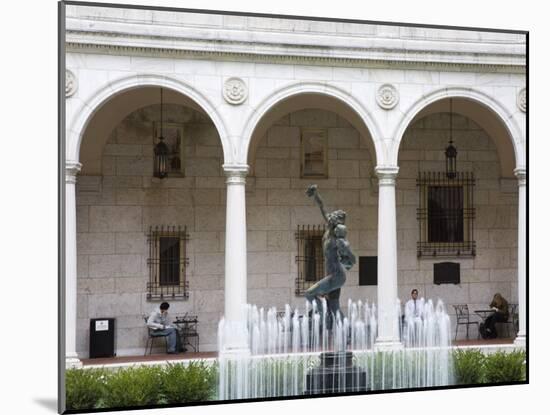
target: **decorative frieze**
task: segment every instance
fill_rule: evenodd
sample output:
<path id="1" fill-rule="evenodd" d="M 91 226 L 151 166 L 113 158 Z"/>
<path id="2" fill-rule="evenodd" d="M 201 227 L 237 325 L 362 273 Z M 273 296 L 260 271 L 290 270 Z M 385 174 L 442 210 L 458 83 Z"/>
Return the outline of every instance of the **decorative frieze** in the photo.
<path id="1" fill-rule="evenodd" d="M 399 100 L 399 94 L 397 90 L 393 85 L 389 84 L 385 84 L 380 86 L 377 92 L 376 97 L 377 102 L 380 107 L 386 110 L 390 110 L 396 106 Z"/>
<path id="2" fill-rule="evenodd" d="M 233 77 L 225 80 L 223 91 L 223 95 L 226 101 L 231 104 L 236 105 L 243 103 L 246 99 L 248 95 L 247 87 L 243 80 L 239 78 Z"/>

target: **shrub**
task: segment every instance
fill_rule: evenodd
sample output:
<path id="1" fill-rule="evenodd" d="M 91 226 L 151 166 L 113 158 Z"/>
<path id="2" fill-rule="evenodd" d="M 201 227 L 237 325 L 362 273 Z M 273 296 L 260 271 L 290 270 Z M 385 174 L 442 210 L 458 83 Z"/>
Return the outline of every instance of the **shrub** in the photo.
<path id="1" fill-rule="evenodd" d="M 487 357 L 485 366 L 486 378 L 486 382 L 492 383 L 509 382 L 525 380 L 525 367 L 524 363 L 526 356 L 524 351 L 516 351 L 508 353 L 502 352 L 497 352 Z"/>
<path id="2" fill-rule="evenodd" d="M 484 382 L 484 366 L 486 359 L 485 355 L 478 349 L 470 350 L 461 350 L 459 349 L 454 351 L 454 359 L 455 379 L 457 384 L 478 384 Z"/>
<path id="3" fill-rule="evenodd" d="M 103 406 L 109 408 L 120 407 L 149 405 L 159 403 L 163 403 L 161 392 L 162 382 L 162 369 L 155 366 L 140 366 L 121 369 L 113 373 L 109 376 L 105 391 Z"/>
<path id="4" fill-rule="evenodd" d="M 85 370 L 79 369 L 68 369 L 66 372 L 66 405 L 67 409 L 79 410 L 96 408 L 101 405 L 101 400 L 105 392 L 105 387 L 109 373 L 103 369 L 89 369 Z"/>
<path id="5" fill-rule="evenodd" d="M 187 366 L 180 364 L 168 364 L 162 376 L 162 390 L 166 403 L 180 403 L 204 401 L 213 399 L 216 388 L 216 372 L 215 367 L 207 365 L 203 362 L 190 362 Z"/>

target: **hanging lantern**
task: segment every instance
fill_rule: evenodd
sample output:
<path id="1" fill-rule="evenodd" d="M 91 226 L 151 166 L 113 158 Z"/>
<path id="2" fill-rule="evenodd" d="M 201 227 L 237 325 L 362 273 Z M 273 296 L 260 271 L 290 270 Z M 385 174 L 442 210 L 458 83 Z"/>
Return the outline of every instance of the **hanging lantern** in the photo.
<path id="1" fill-rule="evenodd" d="M 457 151 L 456 149 L 451 142 L 449 146 L 447 147 L 445 151 L 446 161 L 446 174 L 449 179 L 453 179 L 457 176 L 456 169 L 456 161 Z"/>
<path id="2" fill-rule="evenodd" d="M 154 163 L 154 176 L 162 179 L 167 176 L 167 169 L 168 155 L 169 151 L 167 145 L 163 142 L 164 139 L 161 135 L 157 144 L 154 149 L 155 162 Z"/>
<path id="3" fill-rule="evenodd" d="M 457 177 L 456 163 L 457 151 L 453 144 L 452 131 L 452 97 L 450 100 L 450 137 L 449 146 L 445 149 L 446 165 L 446 175 L 449 179 L 453 179 Z"/>
<path id="4" fill-rule="evenodd" d="M 158 142 L 154 148 L 154 176 L 161 179 L 167 176 L 168 158 L 169 151 L 168 146 L 164 143 L 163 130 L 163 91 L 161 87 L 160 121 L 160 134 L 158 138 Z"/>

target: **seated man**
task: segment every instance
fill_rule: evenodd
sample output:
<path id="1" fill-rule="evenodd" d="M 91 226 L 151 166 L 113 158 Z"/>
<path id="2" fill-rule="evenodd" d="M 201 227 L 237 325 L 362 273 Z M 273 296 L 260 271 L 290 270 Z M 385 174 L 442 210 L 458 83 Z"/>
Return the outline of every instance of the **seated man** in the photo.
<path id="1" fill-rule="evenodd" d="M 422 313 L 424 301 L 422 300 L 418 300 L 418 291 L 416 288 L 411 291 L 411 299 L 408 300 L 405 305 L 404 315 L 404 319 L 407 320 L 411 318 L 413 319 L 422 317 Z"/>
<path id="2" fill-rule="evenodd" d="M 407 346 L 418 346 L 420 331 L 422 324 L 424 304 L 424 299 L 418 299 L 418 291 L 416 288 L 411 291 L 411 298 L 405 303 L 404 312 L 402 316 L 402 322 L 403 338 Z"/>
<path id="3" fill-rule="evenodd" d="M 147 326 L 152 329 L 153 329 L 155 334 L 168 336 L 167 337 L 168 354 L 173 354 L 181 351 L 185 352 L 187 350 L 181 346 L 181 337 L 176 327 L 171 324 L 170 316 L 168 315 L 169 303 L 163 302 L 158 308 L 152 311 L 147 321 Z"/>

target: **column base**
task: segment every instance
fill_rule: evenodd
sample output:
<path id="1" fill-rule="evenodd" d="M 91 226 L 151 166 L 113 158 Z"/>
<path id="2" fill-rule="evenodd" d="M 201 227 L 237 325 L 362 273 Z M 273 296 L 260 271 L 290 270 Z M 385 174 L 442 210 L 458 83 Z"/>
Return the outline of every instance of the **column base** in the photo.
<path id="1" fill-rule="evenodd" d="M 78 369 L 83 367 L 83 365 L 79 358 L 76 356 L 66 356 L 65 363 L 65 368 L 68 369 Z"/>
<path id="2" fill-rule="evenodd" d="M 518 347 L 525 348 L 526 346 L 526 336 L 523 334 L 518 334 L 518 335 L 514 341 L 514 345 Z"/>
<path id="3" fill-rule="evenodd" d="M 393 351 L 405 349 L 403 343 L 398 340 L 386 339 L 377 339 L 375 342 L 374 346 L 374 350 L 377 351 Z"/>

